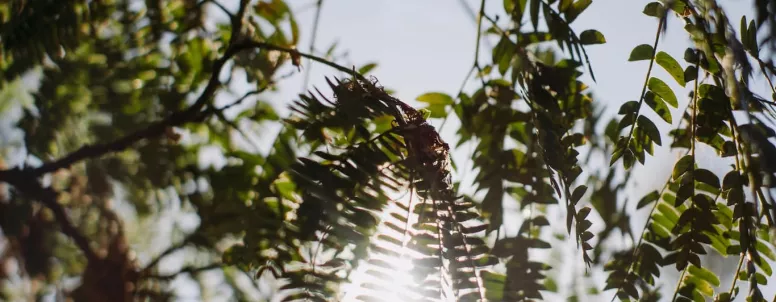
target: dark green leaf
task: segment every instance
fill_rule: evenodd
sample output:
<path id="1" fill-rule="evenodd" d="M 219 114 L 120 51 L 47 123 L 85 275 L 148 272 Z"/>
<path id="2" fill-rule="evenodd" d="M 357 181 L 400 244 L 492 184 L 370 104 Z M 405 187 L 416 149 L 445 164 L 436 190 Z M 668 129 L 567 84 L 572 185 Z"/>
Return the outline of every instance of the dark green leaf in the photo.
<path id="1" fill-rule="evenodd" d="M 652 2 L 648 4 L 644 7 L 643 13 L 646 15 L 659 18 L 662 17 L 665 12 L 665 9 L 663 5 L 657 2 Z"/>
<path id="2" fill-rule="evenodd" d="M 578 211 L 577 215 L 577 219 L 579 220 L 583 220 L 588 216 L 591 211 L 591 208 L 589 207 L 584 207 Z"/>
<path id="3" fill-rule="evenodd" d="M 696 50 L 692 48 L 687 48 L 685 51 L 684 56 L 684 60 L 689 63 L 692 64 L 697 64 L 698 62 L 698 55 Z"/>
<path id="4" fill-rule="evenodd" d="M 637 122 L 637 126 L 645 132 L 650 138 L 653 141 L 658 145 L 662 145 L 661 136 L 658 129 L 653 122 L 643 115 L 638 117 Z"/>
<path id="5" fill-rule="evenodd" d="M 665 121 L 670 124 L 672 123 L 672 116 L 668 107 L 663 100 L 652 92 L 647 90 L 644 101 L 653 109 L 653 111 Z"/>
<path id="6" fill-rule="evenodd" d="M 636 101 L 628 101 L 621 106 L 618 113 L 620 114 L 635 113 L 638 111 L 638 104 L 640 104 Z"/>
<path id="7" fill-rule="evenodd" d="M 708 170 L 704 169 L 695 169 L 694 174 L 694 176 L 696 180 L 707 184 L 715 188 L 720 188 L 720 184 L 719 179 L 714 173 Z"/>
<path id="8" fill-rule="evenodd" d="M 697 79 L 697 74 L 698 70 L 696 66 L 694 65 L 689 65 L 684 71 L 684 78 L 686 83 L 688 83 Z"/>
<path id="9" fill-rule="evenodd" d="M 652 60 L 654 51 L 652 46 L 647 44 L 642 44 L 637 46 L 631 51 L 628 61 L 629 61 Z"/>
<path id="10" fill-rule="evenodd" d="M 727 190 L 731 189 L 735 187 L 739 187 L 742 185 L 739 172 L 735 170 L 729 172 L 724 176 L 723 183 L 723 190 Z"/>
<path id="11" fill-rule="evenodd" d="M 571 196 L 571 202 L 572 204 L 576 204 L 583 196 L 587 190 L 589 188 L 585 185 L 579 185 L 573 192 Z"/>
<path id="12" fill-rule="evenodd" d="M 649 204 L 659 199 L 659 192 L 657 191 L 653 191 L 643 197 L 638 203 L 637 205 L 637 209 L 640 209 Z"/>
<path id="13" fill-rule="evenodd" d="M 694 160 L 692 155 L 686 155 L 680 159 L 675 165 L 672 173 L 672 177 L 675 181 L 676 180 L 686 172 L 693 168 L 694 164 Z"/>
<path id="14" fill-rule="evenodd" d="M 590 29 L 592 30 L 586 30 L 581 33 L 579 37 L 580 41 L 581 44 L 585 45 L 600 44 L 604 44 L 606 41 L 604 35 L 600 32 L 596 30 Z"/>

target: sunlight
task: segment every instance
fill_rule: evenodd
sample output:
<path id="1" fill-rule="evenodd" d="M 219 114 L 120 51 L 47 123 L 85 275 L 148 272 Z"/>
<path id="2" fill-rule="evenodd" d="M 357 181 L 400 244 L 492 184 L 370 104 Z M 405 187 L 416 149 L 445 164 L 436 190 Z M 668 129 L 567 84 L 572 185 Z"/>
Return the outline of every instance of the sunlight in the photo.
<path id="1" fill-rule="evenodd" d="M 363 260 L 357 269 L 352 275 L 349 283 L 343 286 L 342 291 L 345 295 L 341 301 L 349 302 L 365 300 L 360 298 L 367 295 L 371 298 L 377 298 L 381 301 L 405 301 L 412 298 L 417 298 L 413 290 L 419 281 L 414 280 L 419 276 L 414 276 L 412 260 L 418 258 L 418 253 L 406 247 L 410 239 L 409 233 L 407 236 L 387 226 L 385 223 L 389 222 L 397 226 L 404 227 L 405 223 L 390 214 L 397 213 L 408 214 L 395 203 L 391 203 L 383 212 L 380 225 L 374 236 L 374 244 L 379 247 L 397 253 L 399 257 L 395 255 L 387 255 L 371 249 L 367 258 Z M 379 239 L 382 236 L 389 236 L 393 238 L 400 238 L 404 244 L 403 248 Z M 409 195 L 396 201 L 406 208 L 410 200 Z M 416 215 L 410 215 L 409 224 L 414 223 L 417 219 Z"/>

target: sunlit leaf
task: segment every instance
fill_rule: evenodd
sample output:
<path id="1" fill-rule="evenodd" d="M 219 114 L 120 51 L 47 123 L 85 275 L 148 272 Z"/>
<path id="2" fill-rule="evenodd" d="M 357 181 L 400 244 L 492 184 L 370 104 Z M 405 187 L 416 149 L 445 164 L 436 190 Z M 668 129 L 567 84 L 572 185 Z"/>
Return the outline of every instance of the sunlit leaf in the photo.
<path id="1" fill-rule="evenodd" d="M 676 109 L 678 106 L 678 104 L 676 96 L 669 86 L 664 82 L 657 78 L 653 77 L 648 80 L 648 88 L 663 99 L 667 103 Z"/>
<path id="2" fill-rule="evenodd" d="M 685 87 L 684 71 L 676 60 L 668 54 L 662 51 L 657 54 L 655 58 L 655 62 L 664 68 L 681 86 Z"/>

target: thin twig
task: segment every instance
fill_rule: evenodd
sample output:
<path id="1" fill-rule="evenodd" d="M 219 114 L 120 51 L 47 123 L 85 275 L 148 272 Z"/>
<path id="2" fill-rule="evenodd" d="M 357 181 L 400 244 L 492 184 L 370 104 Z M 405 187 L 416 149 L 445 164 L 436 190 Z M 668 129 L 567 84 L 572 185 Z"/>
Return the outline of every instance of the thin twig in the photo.
<path id="1" fill-rule="evenodd" d="M 682 272 L 682 273 L 680 276 L 673 294 L 671 301 L 676 301 L 676 299 L 680 289 L 681 289 L 681 285 L 684 277 L 688 269 L 689 265 L 687 265 Z"/>
<path id="2" fill-rule="evenodd" d="M 318 31 L 319 26 L 320 22 L 320 17 L 322 9 L 323 0 L 318 0 L 316 4 L 316 10 L 314 18 L 310 45 L 308 53 L 312 54 L 313 53 Z M 305 75 L 302 88 L 302 92 L 306 90 L 308 86 L 312 68 L 312 64 L 308 64 L 307 68 L 305 71 Z"/>
<path id="3" fill-rule="evenodd" d="M 481 0 L 479 13 L 476 17 L 477 28 L 475 50 L 474 58 L 472 66 L 468 72 L 455 98 L 459 97 L 466 85 L 474 70 L 476 70 L 480 73 L 480 77 L 483 87 L 487 86 L 482 77 L 482 70 L 479 65 L 479 56 L 480 44 L 482 39 L 481 36 L 482 20 L 485 15 L 485 0 Z M 445 114 L 445 117 L 442 122 L 439 128 L 440 133 L 449 118 L 450 113 L 449 109 Z M 474 18 L 473 12 L 469 6 L 465 2 L 461 1 L 461 3 Z"/>
<path id="4" fill-rule="evenodd" d="M 743 264 L 745 256 L 745 253 L 741 253 L 739 261 L 737 267 L 733 276 L 733 279 L 729 292 L 732 296 L 732 294 L 735 289 L 738 280 L 738 276 Z"/>
<path id="5" fill-rule="evenodd" d="M 141 271 L 141 275 L 146 273 L 158 264 L 162 259 L 179 250 L 183 248 L 194 240 L 194 234 L 187 236 L 184 240 L 177 244 L 175 244 L 169 247 L 164 251 L 157 256 L 146 265 Z"/>
<path id="6" fill-rule="evenodd" d="M 628 149 L 636 127 L 636 121 L 645 98 L 646 91 L 655 60 L 655 56 L 657 52 L 657 48 L 660 36 L 664 21 L 664 18 L 661 18 L 659 22 L 655 37 L 652 49 L 652 56 L 650 62 L 641 93 L 639 98 L 639 102 L 635 113 L 632 119 L 631 129 L 627 140 L 625 145 L 624 150 Z"/>
<path id="7" fill-rule="evenodd" d="M 211 3 L 218 7 L 220 10 L 229 16 L 230 20 L 234 19 L 234 15 L 227 9 L 221 4 L 218 1 L 214 0 L 206 0 L 199 2 L 198 5 L 203 5 L 207 3 Z"/>

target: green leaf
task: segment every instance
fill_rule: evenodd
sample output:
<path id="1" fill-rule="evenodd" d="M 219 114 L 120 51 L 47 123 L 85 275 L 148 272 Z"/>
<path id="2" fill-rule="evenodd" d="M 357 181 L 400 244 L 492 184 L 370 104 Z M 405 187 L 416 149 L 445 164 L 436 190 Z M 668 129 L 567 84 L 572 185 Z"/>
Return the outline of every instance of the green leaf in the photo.
<path id="1" fill-rule="evenodd" d="M 645 101 L 653 110 L 653 111 L 665 121 L 670 124 L 672 124 L 672 116 L 668 107 L 663 100 L 652 92 L 648 90 L 645 95 Z"/>
<path id="2" fill-rule="evenodd" d="M 704 169 L 695 169 L 694 174 L 694 176 L 696 180 L 707 184 L 715 188 L 720 188 L 720 182 L 718 177 L 712 172 L 708 170 Z"/>
<path id="3" fill-rule="evenodd" d="M 714 295 L 714 288 L 707 282 L 703 278 L 694 275 L 690 275 L 685 278 L 685 283 L 692 284 L 693 292 L 693 301 L 707 301 L 702 297 L 705 296 L 710 297 Z M 680 298 L 675 301 L 682 301 Z M 690 265 L 689 267 L 694 267 L 694 265 Z M 698 295 L 699 292 L 702 295 Z"/>
<path id="4" fill-rule="evenodd" d="M 763 243 L 762 241 L 758 240 L 755 245 L 756 246 L 756 250 L 767 257 L 768 259 L 772 260 L 776 260 L 776 254 L 774 254 L 773 250 Z"/>
<path id="5" fill-rule="evenodd" d="M 675 108 L 679 107 L 678 106 L 678 102 L 675 94 L 668 85 L 658 78 L 653 77 L 648 80 L 648 88 L 663 99 L 670 105 Z"/>
<path id="6" fill-rule="evenodd" d="M 684 74 L 684 78 L 686 83 L 696 80 L 698 75 L 697 71 L 698 71 L 697 67 L 694 65 L 690 65 L 685 69 Z"/>
<path id="7" fill-rule="evenodd" d="M 570 24 L 571 23 L 592 3 L 592 0 L 579 0 L 575 2 L 565 11 L 566 21 L 566 22 Z"/>
<path id="8" fill-rule="evenodd" d="M 653 191 L 643 197 L 638 203 L 637 205 L 637 209 L 640 209 L 649 204 L 659 199 L 659 192 L 657 191 Z"/>
<path id="9" fill-rule="evenodd" d="M 572 204 L 576 204 L 583 196 L 587 190 L 589 188 L 585 185 L 579 185 L 573 192 L 571 196 L 571 202 Z"/>
<path id="10" fill-rule="evenodd" d="M 596 30 L 590 29 L 591 30 L 586 30 L 581 33 L 579 38 L 581 44 L 586 45 L 598 44 L 602 44 L 606 43 L 606 39 L 602 33 Z"/>
<path id="11" fill-rule="evenodd" d="M 375 68 L 378 65 L 375 63 L 368 63 L 357 70 L 358 73 L 364 75 L 365 75 Z"/>
<path id="12" fill-rule="evenodd" d="M 503 0 L 503 5 L 505 12 L 510 13 L 512 13 L 515 7 L 516 7 L 515 4 L 514 0 Z"/>
<path id="13" fill-rule="evenodd" d="M 655 61 L 667 71 L 680 85 L 684 87 L 686 83 L 684 77 L 684 71 L 676 60 L 671 56 L 665 52 L 661 51 L 656 55 Z"/>
<path id="14" fill-rule="evenodd" d="M 557 292 L 558 290 L 558 286 L 554 279 L 547 277 L 549 278 L 545 279 L 544 284 L 545 290 L 549 292 Z"/>
<path id="15" fill-rule="evenodd" d="M 747 36 L 747 20 L 745 15 L 743 15 L 740 24 L 740 40 L 743 42 L 746 40 Z M 742 43 L 746 51 L 747 49 L 748 51 L 748 47 L 745 43 Z"/>
<path id="16" fill-rule="evenodd" d="M 580 220 L 585 220 L 585 219 L 589 214 L 591 211 L 593 209 L 587 206 L 579 210 L 577 214 L 577 219 Z"/>
<path id="17" fill-rule="evenodd" d="M 627 170 L 631 168 L 633 166 L 635 159 L 633 152 L 629 149 L 627 149 L 623 151 L 623 167 Z"/>
<path id="18" fill-rule="evenodd" d="M 654 51 L 652 46 L 647 44 L 642 44 L 637 46 L 631 51 L 628 61 L 630 61 L 651 60 L 653 56 Z"/>
<path id="19" fill-rule="evenodd" d="M 565 12 L 572 5 L 574 1 L 572 0 L 560 0 L 560 2 L 558 6 L 559 10 L 559 12 Z"/>
<path id="20" fill-rule="evenodd" d="M 661 137 L 660 133 L 659 133 L 658 129 L 653 122 L 643 115 L 638 117 L 637 122 L 637 126 L 645 132 L 650 138 L 653 141 L 659 146 L 662 144 Z"/>
<path id="21" fill-rule="evenodd" d="M 623 156 L 624 152 L 624 150 L 620 149 L 618 149 L 614 151 L 610 160 L 610 162 L 609 166 L 611 166 L 616 162 Z"/>
<path id="22" fill-rule="evenodd" d="M 420 95 L 416 99 L 417 101 L 429 104 L 430 105 L 453 105 L 454 101 L 452 97 L 446 94 L 439 92 L 431 92 Z"/>
<path id="23" fill-rule="evenodd" d="M 684 60 L 689 63 L 692 64 L 697 64 L 698 62 L 698 55 L 696 50 L 692 48 L 687 48 L 685 51 L 684 56 Z"/>
<path id="24" fill-rule="evenodd" d="M 638 111 L 638 107 L 639 103 L 636 101 L 629 101 L 625 103 L 620 107 L 618 114 L 622 114 L 621 115 L 629 113 L 635 113 Z"/>
<path id="25" fill-rule="evenodd" d="M 675 181 L 677 179 L 692 168 L 694 164 L 694 160 L 692 155 L 686 155 L 680 159 L 675 165 L 672 173 L 672 177 Z"/>
<path id="26" fill-rule="evenodd" d="M 758 48 L 756 33 L 757 35 L 757 29 L 754 20 L 751 20 L 749 26 L 747 30 L 747 35 L 746 40 L 742 40 L 747 47 L 754 57 L 759 57 L 759 46 Z"/>
<path id="27" fill-rule="evenodd" d="M 665 12 L 665 9 L 662 4 L 661 4 L 657 2 L 652 2 L 648 4 L 644 7 L 643 13 L 646 15 L 659 18 L 662 17 Z"/>

